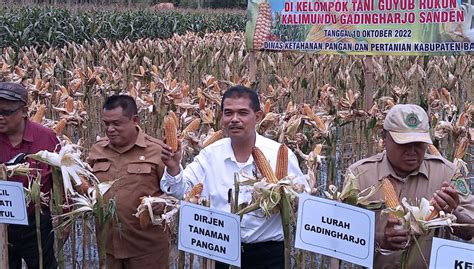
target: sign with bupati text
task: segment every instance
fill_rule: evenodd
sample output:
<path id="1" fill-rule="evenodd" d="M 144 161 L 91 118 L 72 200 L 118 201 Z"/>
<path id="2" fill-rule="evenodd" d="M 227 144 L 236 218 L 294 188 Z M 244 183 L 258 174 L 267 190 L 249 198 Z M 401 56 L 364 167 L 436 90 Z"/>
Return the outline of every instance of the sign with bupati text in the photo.
<path id="1" fill-rule="evenodd" d="M 472 23 L 474 14 L 474 6 L 472 1 L 458 0 L 249 0 L 247 12 L 246 41 L 248 48 L 255 50 L 290 51 L 368 55 L 424 55 L 474 53 L 474 27 Z"/>
<path id="2" fill-rule="evenodd" d="M 375 239 L 375 213 L 364 209 L 335 201 L 312 196 L 308 194 L 300 194 L 299 203 L 297 227 L 295 238 L 295 247 L 333 257 L 370 268 L 373 266 L 373 258 Z"/>
<path id="3" fill-rule="evenodd" d="M 238 215 L 233 214 L 185 202 L 181 202 L 179 220 L 178 249 L 235 266 L 240 266 L 241 257 L 240 224 L 240 219 Z"/>
<path id="4" fill-rule="evenodd" d="M 26 208 L 24 192 L 22 183 L 0 180 L 0 223 L 13 224 L 28 225 L 28 218 Z"/>
<path id="5" fill-rule="evenodd" d="M 429 269 L 474 269 L 474 244 L 472 244 L 438 238 L 433 238 L 431 253 L 430 264 Z"/>

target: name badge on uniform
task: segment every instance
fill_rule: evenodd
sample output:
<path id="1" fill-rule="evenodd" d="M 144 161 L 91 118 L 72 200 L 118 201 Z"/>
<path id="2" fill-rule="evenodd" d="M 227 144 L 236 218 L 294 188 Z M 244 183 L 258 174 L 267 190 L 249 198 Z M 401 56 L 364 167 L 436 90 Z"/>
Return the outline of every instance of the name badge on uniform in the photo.
<path id="1" fill-rule="evenodd" d="M 146 160 L 145 159 L 145 156 L 141 155 L 143 156 L 139 156 L 139 160 L 142 161 Z"/>
<path id="2" fill-rule="evenodd" d="M 465 179 L 462 175 L 460 175 L 454 179 L 453 177 L 453 186 L 458 193 L 463 196 L 467 196 L 471 193 L 470 188 Z"/>

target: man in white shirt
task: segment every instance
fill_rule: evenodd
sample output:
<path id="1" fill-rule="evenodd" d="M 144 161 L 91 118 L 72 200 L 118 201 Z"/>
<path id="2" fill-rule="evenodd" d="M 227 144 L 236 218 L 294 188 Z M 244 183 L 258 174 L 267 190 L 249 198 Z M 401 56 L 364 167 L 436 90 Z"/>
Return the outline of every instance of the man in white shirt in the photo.
<path id="1" fill-rule="evenodd" d="M 172 153 L 170 148 L 163 148 L 162 159 L 166 166 L 165 172 L 161 181 L 161 190 L 182 200 L 187 191 L 200 182 L 204 185 L 202 196 L 210 198 L 212 208 L 230 212 L 230 204 L 228 200 L 228 190 L 233 189 L 234 179 L 234 173 L 251 176 L 255 168 L 251 153 L 254 146 L 258 147 L 269 161 L 273 169 L 275 169 L 278 149 L 280 144 L 256 133 L 255 126 L 263 117 L 257 93 L 253 90 L 242 86 L 233 86 L 226 91 L 222 99 L 221 108 L 223 114 L 221 119 L 223 128 L 228 137 L 218 141 L 201 150 L 198 156 L 183 170 L 180 166 L 181 154 L 180 147 L 176 152 Z M 284 268 L 284 255 L 283 232 L 280 214 L 274 215 L 266 219 L 260 209 L 245 215 L 241 222 L 241 235 L 243 246 L 241 268 Z M 296 156 L 289 150 L 288 176 L 302 176 Z M 239 203 L 250 202 L 252 193 L 249 187 L 241 186 L 239 196 Z M 223 264 L 217 263 L 216 268 L 229 268 Z"/>

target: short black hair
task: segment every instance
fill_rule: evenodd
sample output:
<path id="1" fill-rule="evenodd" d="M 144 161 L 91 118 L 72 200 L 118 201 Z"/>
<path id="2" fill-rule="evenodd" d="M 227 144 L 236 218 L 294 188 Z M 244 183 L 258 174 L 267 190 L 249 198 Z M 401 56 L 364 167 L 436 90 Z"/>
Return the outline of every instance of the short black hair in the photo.
<path id="1" fill-rule="evenodd" d="M 125 95 L 114 95 L 107 98 L 103 106 L 103 109 L 107 110 L 111 110 L 120 107 L 123 109 L 123 115 L 128 117 L 132 117 L 134 115 L 138 114 L 137 106 L 135 101 L 131 96 Z"/>
<path id="2" fill-rule="evenodd" d="M 236 85 L 236 86 L 229 87 L 225 92 L 222 98 L 221 105 L 221 111 L 223 111 L 224 107 L 224 103 L 225 99 L 230 98 L 243 98 L 241 97 L 248 98 L 250 101 L 250 108 L 255 112 L 257 112 L 261 110 L 259 99 L 258 95 L 256 91 L 244 86 L 240 85 Z"/>

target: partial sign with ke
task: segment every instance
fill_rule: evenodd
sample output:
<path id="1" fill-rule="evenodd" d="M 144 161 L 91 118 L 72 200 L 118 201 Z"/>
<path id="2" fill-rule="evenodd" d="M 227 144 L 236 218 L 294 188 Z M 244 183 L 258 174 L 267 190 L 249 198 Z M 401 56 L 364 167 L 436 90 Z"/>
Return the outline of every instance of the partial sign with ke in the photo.
<path id="1" fill-rule="evenodd" d="M 375 238 L 375 213 L 371 211 L 330 200 L 316 197 L 305 194 L 300 195 L 296 236 L 295 247 L 333 257 L 370 268 L 373 266 L 373 258 Z"/>
<path id="2" fill-rule="evenodd" d="M 2 180 L 0 180 L 0 223 L 13 224 L 28 225 L 28 221 L 26 209 L 25 198 L 22 184 L 18 182 L 13 182 Z"/>
<path id="3" fill-rule="evenodd" d="M 240 220 L 239 216 L 229 213 L 185 202 L 182 202 L 180 207 L 179 236 L 178 248 L 183 251 L 188 252 L 235 266 L 240 266 L 241 251 L 240 248 L 241 244 L 240 237 Z"/>
<path id="4" fill-rule="evenodd" d="M 431 253 L 430 264 L 429 269 L 474 269 L 474 244 L 472 244 L 438 238 L 433 238 Z"/>

